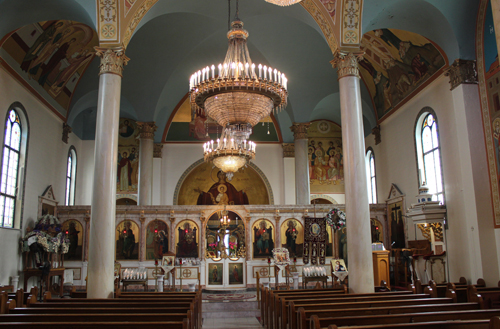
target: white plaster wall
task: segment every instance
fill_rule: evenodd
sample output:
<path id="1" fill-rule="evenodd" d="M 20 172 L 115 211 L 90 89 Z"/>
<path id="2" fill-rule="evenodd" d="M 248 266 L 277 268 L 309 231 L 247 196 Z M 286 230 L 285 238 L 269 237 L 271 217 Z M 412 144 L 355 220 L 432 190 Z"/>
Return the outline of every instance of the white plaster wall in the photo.
<path id="1" fill-rule="evenodd" d="M 418 184 L 414 134 L 415 124 L 419 111 L 426 106 L 431 107 L 436 113 L 438 119 L 442 158 L 448 224 L 447 237 L 448 261 L 451 281 L 456 281 L 461 275 L 473 280 L 479 275 L 493 269 L 497 272 L 498 261 L 490 265 L 486 262 L 481 263 L 481 245 L 486 252 L 486 243 L 480 245 L 477 227 L 470 226 L 471 209 L 466 209 L 469 202 L 473 168 L 470 161 L 463 161 L 467 155 L 459 153 L 461 135 L 465 129 L 462 117 L 458 119 L 447 77 L 442 76 L 428 86 L 410 101 L 381 123 L 381 135 L 382 141 L 379 145 L 375 145 L 373 136 L 369 136 L 365 139 L 366 147 L 372 146 L 376 161 L 377 187 L 377 195 L 379 202 L 384 202 L 389 192 L 391 182 L 395 183 L 406 196 L 406 208 L 416 201 L 416 196 L 418 192 Z M 471 144 L 472 152 L 469 156 L 474 156 L 474 148 L 485 146 L 479 142 L 483 139 L 482 131 L 473 131 L 473 137 L 468 140 Z M 476 197 L 472 196 L 474 200 L 488 197 L 490 191 L 489 186 L 483 186 L 483 189 L 475 189 Z M 415 237 L 414 225 L 408 225 L 408 239 L 412 241 Z M 493 239 L 488 242 L 489 248 L 496 248 L 497 242 Z M 490 223 L 493 228 L 493 219 L 488 215 Z"/>
<path id="2" fill-rule="evenodd" d="M 162 149 L 161 178 L 161 205 L 172 205 L 176 185 L 185 170 L 195 162 L 201 159 L 203 154 L 202 148 L 202 144 L 194 143 L 166 143 Z M 282 146 L 279 144 L 258 144 L 256 150 L 256 159 L 252 161 L 266 176 L 271 186 L 273 192 L 275 204 L 284 204 L 284 186 L 283 167 Z"/>
<path id="3" fill-rule="evenodd" d="M 38 198 L 49 185 L 53 186 L 56 199 L 62 204 L 64 203 L 66 170 L 69 147 L 73 144 L 80 160 L 81 140 L 73 134 L 70 134 L 68 145 L 62 142 L 62 120 L 50 111 L 20 84 L 5 71 L 0 69 L 0 117 L 3 126 L 9 106 L 16 101 L 20 102 L 26 110 L 29 123 L 29 140 L 25 173 L 25 184 L 22 229 L 0 229 L 0 248 L 2 252 L 0 258 L 0 284 L 8 284 L 11 276 L 16 275 L 22 269 L 19 245 L 19 240 L 27 225 L 32 224 L 37 217 L 38 209 Z M 77 184 L 84 179 L 77 172 Z M 3 143 L 3 134 L 0 135 L 0 142 Z M 77 191 L 76 200 L 80 197 Z"/>
<path id="4" fill-rule="evenodd" d="M 283 170 L 284 182 L 284 196 L 285 200 L 284 204 L 296 204 L 295 183 L 295 157 L 287 157 L 283 159 L 283 164 L 284 172 Z"/>

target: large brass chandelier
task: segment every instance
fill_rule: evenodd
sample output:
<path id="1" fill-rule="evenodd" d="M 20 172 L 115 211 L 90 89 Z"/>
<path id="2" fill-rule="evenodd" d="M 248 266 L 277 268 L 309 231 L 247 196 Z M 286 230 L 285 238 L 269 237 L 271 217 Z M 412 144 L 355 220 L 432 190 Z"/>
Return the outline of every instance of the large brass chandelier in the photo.
<path id="1" fill-rule="evenodd" d="M 265 0 L 265 1 L 276 5 L 283 6 L 289 6 L 300 2 L 303 0 Z"/>
<path id="2" fill-rule="evenodd" d="M 211 141 L 204 144 L 204 160 L 212 163 L 226 173 L 228 180 L 232 178 L 233 174 L 244 166 L 255 157 L 255 143 L 248 140 L 254 126 L 262 119 L 270 115 L 272 111 L 278 111 L 286 107 L 288 94 L 286 76 L 275 68 L 260 64 L 256 66 L 252 61 L 249 54 L 247 44 L 248 32 L 243 29 L 243 23 L 238 17 L 238 8 L 236 18 L 231 24 L 231 28 L 227 34 L 229 45 L 224 61 L 217 66 L 213 65 L 204 67 L 190 76 L 190 100 L 193 111 L 203 109 L 207 116 L 223 127 L 221 137 L 215 141 Z"/>

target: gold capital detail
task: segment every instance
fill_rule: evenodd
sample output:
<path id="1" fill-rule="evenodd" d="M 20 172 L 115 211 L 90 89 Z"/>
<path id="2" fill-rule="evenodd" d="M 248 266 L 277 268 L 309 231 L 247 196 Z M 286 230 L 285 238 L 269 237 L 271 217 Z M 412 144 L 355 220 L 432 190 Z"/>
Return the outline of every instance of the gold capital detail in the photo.
<path id="1" fill-rule="evenodd" d="M 478 84 L 478 77 L 476 67 L 476 61 L 472 60 L 468 60 L 456 59 L 450 67 L 445 71 L 445 76 L 449 76 L 451 89 L 452 90 L 462 84 Z"/>
<path id="2" fill-rule="evenodd" d="M 295 144 L 293 143 L 284 143 L 282 144 L 283 150 L 283 157 L 295 157 Z"/>
<path id="3" fill-rule="evenodd" d="M 332 64 L 333 68 L 337 68 L 338 79 L 348 76 L 354 76 L 360 78 L 358 66 L 358 61 L 363 59 L 363 53 L 358 53 L 337 51 L 334 55 L 334 59 L 330 63 Z"/>
<path id="4" fill-rule="evenodd" d="M 123 47 L 109 48 L 97 47 L 93 47 L 96 51 L 96 55 L 101 58 L 100 70 L 99 75 L 107 73 L 116 74 L 122 77 L 123 67 L 127 64 L 130 59 L 125 55 L 125 51 Z"/>
<path id="5" fill-rule="evenodd" d="M 154 144 L 153 157 L 156 158 L 162 158 L 162 152 L 163 144 L 161 143 L 156 143 Z"/>
<path id="6" fill-rule="evenodd" d="M 136 122 L 138 130 L 139 130 L 141 139 L 154 139 L 154 134 L 157 129 L 157 127 L 154 122 Z"/>
<path id="7" fill-rule="evenodd" d="M 301 139 L 307 139 L 307 131 L 310 125 L 310 123 L 293 123 L 293 124 L 290 128 L 294 135 L 294 140 Z"/>

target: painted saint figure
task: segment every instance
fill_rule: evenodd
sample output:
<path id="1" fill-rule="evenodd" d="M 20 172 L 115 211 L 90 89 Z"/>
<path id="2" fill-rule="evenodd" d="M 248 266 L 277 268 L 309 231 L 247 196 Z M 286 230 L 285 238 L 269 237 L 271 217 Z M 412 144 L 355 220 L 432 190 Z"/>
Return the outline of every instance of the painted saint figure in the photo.
<path id="1" fill-rule="evenodd" d="M 126 236 L 124 237 L 123 248 L 123 254 L 125 259 L 131 259 L 135 248 L 135 236 L 133 233 L 132 228 L 131 230 L 130 228 L 126 230 Z"/>
<path id="2" fill-rule="evenodd" d="M 235 282 L 239 282 L 240 281 L 239 278 L 238 270 L 236 265 L 235 264 L 233 271 L 233 277 L 235 281 Z"/>
<path id="3" fill-rule="evenodd" d="M 128 191 L 129 187 L 131 183 L 132 167 L 130 159 L 128 158 L 128 154 L 127 152 L 123 152 L 123 154 L 122 158 L 119 162 L 118 170 L 119 178 L 119 189 L 123 191 Z"/>
<path id="4" fill-rule="evenodd" d="M 197 230 L 196 227 L 191 228 L 191 224 L 186 222 L 182 228 L 178 227 L 178 236 L 179 240 L 177 248 L 177 257 L 198 257 L 197 235 L 196 234 Z"/>
<path id="5" fill-rule="evenodd" d="M 288 249 L 291 256 L 296 256 L 296 240 L 298 233 L 296 228 L 296 224 L 293 220 L 289 220 L 288 225 L 288 227 L 285 233 L 286 237 L 286 244 Z"/>
<path id="6" fill-rule="evenodd" d="M 230 183 L 226 181 L 226 174 L 220 170 L 217 174 L 218 182 L 212 185 L 208 192 L 205 192 L 198 188 L 194 190 L 200 194 L 197 201 L 197 205 L 222 205 L 226 204 L 231 205 L 243 205 L 249 204 L 248 197 L 244 189 L 239 191 Z"/>
<path id="7" fill-rule="evenodd" d="M 263 219 L 259 223 L 259 228 L 255 227 L 254 226 L 255 244 L 254 256 L 263 256 L 270 255 L 272 250 L 274 246 L 274 242 L 272 240 L 272 227 L 266 228 L 266 223 Z"/>

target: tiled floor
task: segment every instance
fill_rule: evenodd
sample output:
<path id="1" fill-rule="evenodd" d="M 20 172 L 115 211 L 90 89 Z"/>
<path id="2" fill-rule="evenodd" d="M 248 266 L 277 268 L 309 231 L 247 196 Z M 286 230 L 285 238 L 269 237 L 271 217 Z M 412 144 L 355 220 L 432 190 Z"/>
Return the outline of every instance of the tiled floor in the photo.
<path id="1" fill-rule="evenodd" d="M 205 329 L 209 328 L 212 329 L 219 328 L 230 329 L 228 328 L 253 329 L 262 328 L 256 317 L 250 317 L 248 318 L 212 318 L 204 319 L 202 328 Z"/>

